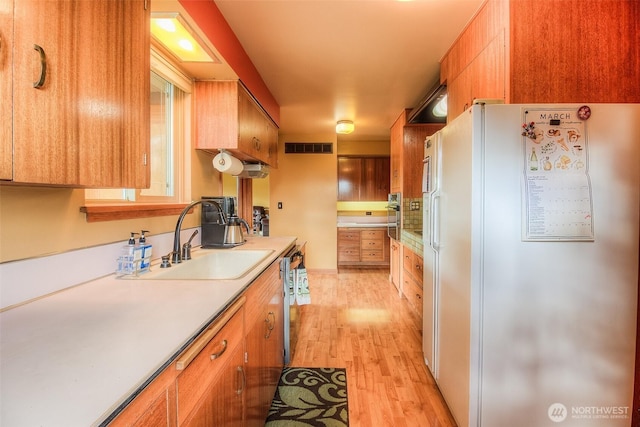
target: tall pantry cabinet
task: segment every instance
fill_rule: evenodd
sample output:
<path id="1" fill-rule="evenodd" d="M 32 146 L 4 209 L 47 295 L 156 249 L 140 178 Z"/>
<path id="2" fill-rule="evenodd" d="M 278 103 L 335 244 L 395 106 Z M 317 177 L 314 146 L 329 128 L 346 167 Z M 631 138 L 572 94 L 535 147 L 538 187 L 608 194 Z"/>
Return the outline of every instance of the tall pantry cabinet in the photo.
<path id="1" fill-rule="evenodd" d="M 8 6 L 2 1 L 1 20 L 13 20 L 13 32 L 10 24 L 3 28 L 1 49 L 2 95 L 4 100 L 11 100 L 0 111 L 4 123 L 0 165 L 0 178 L 21 183 L 82 187 L 149 187 L 149 99 L 150 93 L 149 62 L 149 4 L 143 0 L 93 1 L 59 1 L 19 0 Z"/>

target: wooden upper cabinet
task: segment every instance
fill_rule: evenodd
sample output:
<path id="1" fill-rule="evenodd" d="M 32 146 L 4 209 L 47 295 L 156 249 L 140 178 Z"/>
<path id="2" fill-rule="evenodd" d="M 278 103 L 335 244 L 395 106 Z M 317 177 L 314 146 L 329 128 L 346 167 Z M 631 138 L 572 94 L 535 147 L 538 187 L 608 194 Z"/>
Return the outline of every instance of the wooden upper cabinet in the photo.
<path id="1" fill-rule="evenodd" d="M 149 169 L 148 160 L 150 131 L 149 112 L 149 11 L 142 0 L 125 0 L 105 2 L 21 0 L 15 3 L 14 15 L 13 128 L 13 182 L 82 187 L 117 187 L 144 188 L 149 186 Z"/>
<path id="2" fill-rule="evenodd" d="M 389 190 L 389 174 L 390 162 L 389 157 L 362 157 L 340 156 L 338 159 L 338 201 L 386 201 Z"/>
<path id="3" fill-rule="evenodd" d="M 196 148 L 202 150 L 215 153 L 222 149 L 228 150 L 241 160 L 252 162 L 259 161 L 277 169 L 277 128 L 271 120 L 239 81 L 202 81 L 195 84 L 196 104 Z"/>
<path id="4" fill-rule="evenodd" d="M 391 128 L 391 170 L 390 191 L 393 193 L 398 192 L 402 193 L 402 198 L 418 198 L 422 197 L 421 188 L 423 165 L 424 145 L 425 138 L 433 134 L 442 128 L 445 124 L 407 124 L 406 118 L 409 110 L 404 110 Z"/>
<path id="5" fill-rule="evenodd" d="M 385 201 L 388 199 L 388 195 L 390 188 L 390 157 L 367 157 L 363 159 L 363 194 L 361 191 L 361 200 Z"/>
<path id="6" fill-rule="evenodd" d="M 390 136 L 390 192 L 394 193 L 402 191 L 402 151 L 404 130 L 407 114 L 409 110 L 404 110 L 391 127 Z"/>
<path id="7" fill-rule="evenodd" d="M 586 102 L 595 103 L 640 103 L 640 45 L 638 41 L 640 2 L 632 0 L 591 2 L 587 8 L 581 0 L 546 0 L 541 2 L 512 0 L 487 0 L 441 61 L 440 81 L 447 84 L 448 98 L 448 121 L 454 119 L 478 98 L 501 98 L 507 103 L 569 103 Z"/>
<path id="8" fill-rule="evenodd" d="M 12 75 L 13 53 L 11 46 L 13 45 L 12 18 L 13 0 L 5 0 L 0 3 L 0 98 L 3 102 L 0 102 L 0 180 L 8 180 L 12 178 L 12 109 L 13 105 L 12 98 L 12 84 L 11 79 Z"/>

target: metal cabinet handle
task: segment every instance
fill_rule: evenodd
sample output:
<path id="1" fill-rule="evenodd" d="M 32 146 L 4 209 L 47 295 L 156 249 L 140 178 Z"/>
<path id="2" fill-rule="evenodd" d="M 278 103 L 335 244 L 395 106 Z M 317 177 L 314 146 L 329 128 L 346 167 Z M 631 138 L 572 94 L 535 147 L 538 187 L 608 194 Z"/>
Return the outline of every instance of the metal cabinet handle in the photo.
<path id="1" fill-rule="evenodd" d="M 227 341 L 226 339 L 222 341 L 222 348 L 219 352 L 211 354 L 210 356 L 210 360 L 214 360 L 219 357 L 226 351 L 228 342 Z"/>
<path id="2" fill-rule="evenodd" d="M 265 335 L 265 339 L 269 339 L 271 334 L 275 327 L 275 313 L 273 312 L 269 312 L 267 317 L 265 321 L 267 325 L 267 331 Z"/>
<path id="3" fill-rule="evenodd" d="M 41 71 L 39 80 L 33 83 L 33 88 L 40 88 L 44 85 L 46 76 L 46 55 L 43 48 L 35 43 L 33 48 L 38 52 L 40 56 L 41 66 Z"/>
<path id="4" fill-rule="evenodd" d="M 239 379 L 238 384 L 239 382 L 239 386 L 236 390 L 236 394 L 239 395 L 243 393 L 243 392 L 246 387 L 246 377 L 245 372 L 242 366 L 237 366 L 237 372 Z"/>

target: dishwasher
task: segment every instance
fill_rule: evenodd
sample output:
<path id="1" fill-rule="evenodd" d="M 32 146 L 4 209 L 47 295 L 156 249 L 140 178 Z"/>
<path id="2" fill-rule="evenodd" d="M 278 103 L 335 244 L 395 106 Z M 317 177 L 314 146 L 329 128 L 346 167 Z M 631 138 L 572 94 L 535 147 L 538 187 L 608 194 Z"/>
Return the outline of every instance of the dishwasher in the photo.
<path id="1" fill-rule="evenodd" d="M 303 261 L 305 249 L 305 242 L 291 248 L 282 259 L 280 265 L 280 275 L 282 280 L 284 304 L 284 314 L 283 318 L 284 324 L 284 364 L 288 365 L 292 359 L 298 337 L 299 327 L 299 308 L 295 300 L 295 291 L 296 269 Z"/>

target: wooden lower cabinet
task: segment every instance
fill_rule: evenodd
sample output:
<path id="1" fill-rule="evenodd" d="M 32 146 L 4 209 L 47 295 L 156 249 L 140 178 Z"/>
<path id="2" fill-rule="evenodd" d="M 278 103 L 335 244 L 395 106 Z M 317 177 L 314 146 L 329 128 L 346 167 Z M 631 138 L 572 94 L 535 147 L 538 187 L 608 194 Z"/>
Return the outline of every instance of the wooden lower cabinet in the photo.
<path id="1" fill-rule="evenodd" d="M 338 266 L 388 266 L 390 258 L 389 253 L 389 238 L 385 228 L 338 228 Z"/>
<path id="2" fill-rule="evenodd" d="M 178 361 L 175 367 L 180 368 L 181 361 L 186 360 L 187 365 L 176 381 L 178 426 L 212 426 L 216 425 L 243 426 L 244 392 L 246 388 L 243 355 L 244 351 L 243 330 L 244 314 L 243 307 L 239 307 L 233 315 L 213 337 L 208 340 L 192 361 L 189 361 L 189 350 Z M 193 346 L 200 346 L 197 339 Z M 203 334 L 204 341 L 208 338 Z"/>
<path id="3" fill-rule="evenodd" d="M 246 426 L 264 426 L 272 398 L 273 398 L 284 364 L 284 331 L 283 314 L 284 306 L 283 291 L 279 277 L 279 264 L 274 264 L 262 275 L 261 279 L 250 288 L 247 293 L 247 304 L 245 312 L 246 342 L 245 368 L 247 376 L 246 409 Z"/>
<path id="4" fill-rule="evenodd" d="M 222 314 L 167 368 L 156 377 L 109 425 L 116 426 L 156 427 L 161 426 L 173 427 L 178 426 L 200 427 L 221 426 L 263 426 L 284 364 L 284 302 L 279 273 L 279 262 L 275 260 L 226 311 Z"/>
<path id="5" fill-rule="evenodd" d="M 176 372 L 174 368 L 169 368 L 156 377 L 151 384 L 144 389 L 109 425 L 115 427 L 143 427 L 176 426 L 175 385 Z"/>
<path id="6" fill-rule="evenodd" d="M 402 291 L 412 308 L 422 317 L 423 309 L 423 257 L 420 255 L 414 252 L 408 247 L 404 246 L 403 251 L 403 270 Z"/>
<path id="7" fill-rule="evenodd" d="M 400 271 L 402 267 L 401 260 L 401 243 L 394 239 L 390 239 L 390 277 L 392 283 L 400 293 L 401 286 L 400 275 Z"/>

